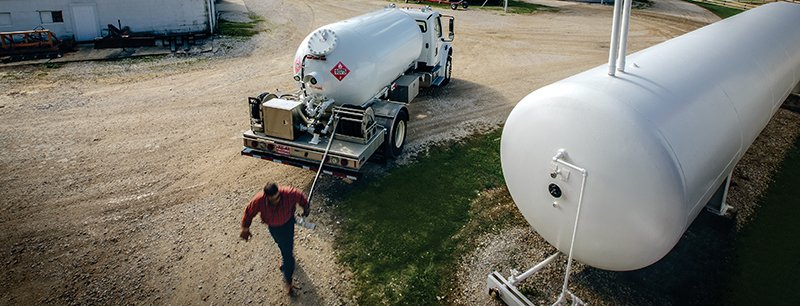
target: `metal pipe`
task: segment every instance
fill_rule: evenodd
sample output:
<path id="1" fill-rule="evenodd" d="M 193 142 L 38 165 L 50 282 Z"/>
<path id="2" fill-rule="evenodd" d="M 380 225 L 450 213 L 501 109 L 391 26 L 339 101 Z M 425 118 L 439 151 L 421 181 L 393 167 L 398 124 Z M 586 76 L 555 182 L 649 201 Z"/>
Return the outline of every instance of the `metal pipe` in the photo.
<path id="1" fill-rule="evenodd" d="M 322 158 L 321 162 L 311 186 L 309 193 L 308 202 L 310 206 L 313 195 L 314 190 L 319 177 L 321 173 L 332 143 L 336 131 L 336 127 L 338 123 L 338 118 L 336 118 L 333 123 L 333 130 L 331 134 L 325 151 Z"/>
<path id="2" fill-rule="evenodd" d="M 513 276 L 513 275 L 509 277 L 509 281 L 512 285 L 516 286 L 516 285 L 540 270 L 552 262 L 561 252 L 556 252 L 547 258 L 530 269 L 523 273 L 517 277 Z"/>
<path id="3" fill-rule="evenodd" d="M 581 185 L 573 230 L 568 255 L 567 263 L 561 295 L 556 303 L 560 303 L 565 298 L 565 294 L 569 293 L 568 287 L 569 277 L 571 271 L 571 267 L 574 247 L 579 221 L 583 197 L 585 189 L 586 181 L 588 174 L 586 170 L 563 160 L 566 155 L 566 151 L 562 149 L 552 158 L 557 162 L 574 169 L 580 172 L 582 176 L 582 180 Z"/>
<path id="4" fill-rule="evenodd" d="M 621 0 L 615 0 L 613 12 L 612 29 L 609 56 L 609 64 L 608 75 L 614 76 L 616 71 L 616 62 L 617 52 L 619 44 L 619 36 L 620 24 L 619 20 L 622 8 Z"/>
<path id="5" fill-rule="evenodd" d="M 627 41 L 629 30 L 629 25 L 630 21 L 631 13 L 632 0 L 624 0 L 624 6 L 622 16 L 620 35 L 619 51 L 617 57 L 617 70 L 621 72 L 625 72 L 625 62 L 627 47 Z"/>

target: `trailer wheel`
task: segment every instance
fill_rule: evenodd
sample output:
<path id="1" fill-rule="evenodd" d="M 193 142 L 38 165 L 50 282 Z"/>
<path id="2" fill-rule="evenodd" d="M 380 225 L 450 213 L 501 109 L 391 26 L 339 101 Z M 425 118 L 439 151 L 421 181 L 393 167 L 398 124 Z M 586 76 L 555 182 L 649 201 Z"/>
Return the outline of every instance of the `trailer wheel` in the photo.
<path id="1" fill-rule="evenodd" d="M 469 5 L 468 1 L 462 1 L 462 3 L 461 3 L 463 8 L 466 9 L 467 9 Z"/>
<path id="2" fill-rule="evenodd" d="M 441 86 L 445 86 L 449 83 L 451 79 L 452 69 L 452 58 L 449 54 L 446 62 L 445 73 L 445 78 L 442 83 Z"/>
<path id="3" fill-rule="evenodd" d="M 405 142 L 407 130 L 408 115 L 405 110 L 401 110 L 394 119 L 390 130 L 387 136 L 387 140 L 385 143 L 385 150 L 384 150 L 388 157 L 394 158 L 398 157 L 402 153 Z"/>
<path id="4" fill-rule="evenodd" d="M 451 3 L 450 6 L 452 10 L 457 10 L 458 6 L 458 3 Z"/>

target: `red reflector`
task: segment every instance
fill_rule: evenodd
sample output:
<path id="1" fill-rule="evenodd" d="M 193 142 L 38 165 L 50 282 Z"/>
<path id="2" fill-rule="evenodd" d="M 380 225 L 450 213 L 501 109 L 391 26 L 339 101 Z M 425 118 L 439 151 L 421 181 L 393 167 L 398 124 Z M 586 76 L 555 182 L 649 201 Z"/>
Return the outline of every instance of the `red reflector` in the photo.
<path id="1" fill-rule="evenodd" d="M 275 149 L 275 145 L 273 144 L 268 144 L 267 147 L 268 150 L 273 151 Z"/>

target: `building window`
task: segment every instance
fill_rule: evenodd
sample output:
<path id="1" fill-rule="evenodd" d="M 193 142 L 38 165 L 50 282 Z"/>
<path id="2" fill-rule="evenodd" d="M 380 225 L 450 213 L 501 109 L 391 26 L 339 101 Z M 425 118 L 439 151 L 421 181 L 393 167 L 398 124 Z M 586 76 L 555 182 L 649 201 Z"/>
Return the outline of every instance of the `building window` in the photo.
<path id="1" fill-rule="evenodd" d="M 9 12 L 0 12 L 0 26 L 7 26 L 12 24 L 11 19 L 11 13 Z"/>
<path id="2" fill-rule="evenodd" d="M 63 23 L 63 16 L 62 11 L 40 11 L 40 15 L 41 23 Z"/>

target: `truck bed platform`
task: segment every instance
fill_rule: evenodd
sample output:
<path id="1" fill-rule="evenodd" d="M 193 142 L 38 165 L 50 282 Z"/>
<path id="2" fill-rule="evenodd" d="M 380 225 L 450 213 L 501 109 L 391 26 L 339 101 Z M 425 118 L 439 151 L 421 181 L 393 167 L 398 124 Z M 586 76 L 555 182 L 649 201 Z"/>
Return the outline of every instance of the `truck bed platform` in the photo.
<path id="1" fill-rule="evenodd" d="M 319 163 L 315 163 L 292 159 L 288 159 L 284 156 L 269 153 L 244 147 L 241 153 L 241 155 L 253 157 L 271 161 L 279 164 L 283 164 L 301 168 L 306 170 L 317 171 L 319 170 Z M 361 173 L 357 171 L 348 171 L 340 168 L 336 168 L 325 166 L 322 170 L 323 173 L 345 179 L 353 180 L 357 180 L 361 178 Z"/>

